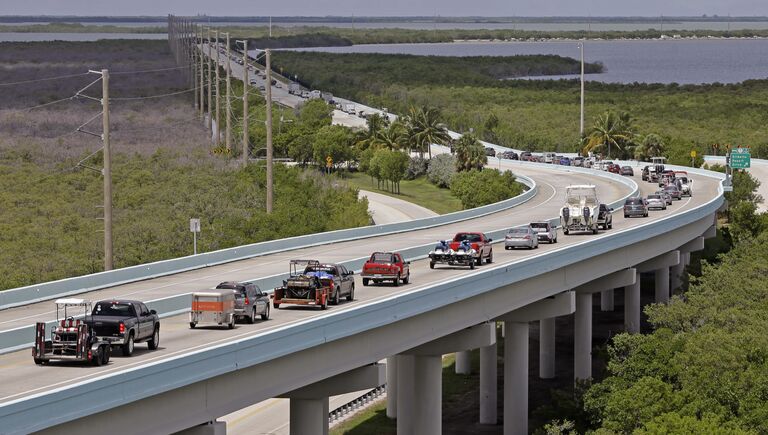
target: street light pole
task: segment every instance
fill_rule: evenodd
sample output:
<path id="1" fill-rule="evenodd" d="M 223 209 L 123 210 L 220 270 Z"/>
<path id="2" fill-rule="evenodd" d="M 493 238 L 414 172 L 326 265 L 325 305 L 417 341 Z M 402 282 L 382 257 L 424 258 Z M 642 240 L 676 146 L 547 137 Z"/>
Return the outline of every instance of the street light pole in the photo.
<path id="1" fill-rule="evenodd" d="M 106 68 L 101 71 L 103 88 L 102 93 L 102 101 L 103 111 L 102 115 L 103 127 L 103 159 L 104 195 L 104 229 L 105 271 L 113 270 L 113 249 L 112 226 L 112 193 L 111 160 L 109 102 L 109 72 Z"/>
<path id="2" fill-rule="evenodd" d="M 271 50 L 266 48 L 265 52 L 266 82 L 265 86 L 266 92 L 266 175 L 267 179 L 266 206 L 266 213 L 271 215 L 273 206 L 273 155 L 272 132 L 272 115 L 271 72 Z"/>
<path id="3" fill-rule="evenodd" d="M 228 31 L 226 34 L 226 45 L 227 43 L 226 54 L 227 59 L 226 63 L 226 121 L 225 142 L 227 151 L 231 151 L 231 98 L 231 83 L 230 76 L 231 78 L 230 35 Z"/>
<path id="4" fill-rule="evenodd" d="M 584 138 L 584 97 L 585 93 L 584 74 L 584 41 L 579 42 L 581 63 L 580 88 L 580 138 Z"/>
<path id="5" fill-rule="evenodd" d="M 243 75 L 243 156 L 242 154 L 243 167 L 247 166 L 248 162 L 249 147 L 248 124 L 248 49 L 248 40 L 237 41 L 243 43 L 243 66 L 244 70 Z"/>

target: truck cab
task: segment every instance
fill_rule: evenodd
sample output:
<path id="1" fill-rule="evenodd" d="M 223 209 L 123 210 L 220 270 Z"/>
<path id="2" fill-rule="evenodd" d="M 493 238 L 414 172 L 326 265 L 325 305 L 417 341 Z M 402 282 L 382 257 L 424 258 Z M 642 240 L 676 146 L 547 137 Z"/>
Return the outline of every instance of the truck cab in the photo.
<path id="1" fill-rule="evenodd" d="M 104 300 L 95 303 L 90 318 L 85 321 L 93 326 L 95 333 L 98 337 L 111 342 L 112 346 L 120 346 L 124 356 L 132 356 L 135 343 L 147 342 L 149 350 L 157 349 L 159 342 L 159 333 L 160 325 L 159 318 L 155 310 L 150 310 L 143 302 L 132 300 Z"/>

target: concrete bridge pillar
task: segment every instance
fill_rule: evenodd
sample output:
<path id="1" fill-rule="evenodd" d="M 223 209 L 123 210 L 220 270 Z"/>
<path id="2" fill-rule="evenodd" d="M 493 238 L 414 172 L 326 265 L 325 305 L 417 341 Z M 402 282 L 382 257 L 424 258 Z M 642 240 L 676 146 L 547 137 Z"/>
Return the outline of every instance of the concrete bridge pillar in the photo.
<path id="1" fill-rule="evenodd" d="M 397 400 L 397 432 L 403 434 L 440 434 L 442 430 L 442 355 L 468 349 L 495 347 L 496 339 L 495 321 L 468 328 L 408 350 L 398 357 L 397 366 L 398 375 Z"/>
<path id="2" fill-rule="evenodd" d="M 387 357 L 387 367 L 386 372 L 387 386 L 386 390 L 387 398 L 387 405 L 386 414 L 388 418 L 393 419 L 397 418 L 397 381 L 398 377 L 397 372 L 397 356 Z"/>
<path id="3" fill-rule="evenodd" d="M 506 335 L 504 339 L 504 420 L 503 431 L 504 435 L 526 435 L 528 431 L 528 409 L 529 327 L 528 323 L 506 322 Z"/>
<path id="4" fill-rule="evenodd" d="M 576 298 L 575 304 L 574 335 L 574 380 L 585 380 L 592 377 L 592 322 L 593 312 L 592 305 L 594 293 L 601 292 L 601 308 L 605 309 L 606 289 L 609 289 L 611 310 L 613 307 L 613 289 L 634 284 L 640 278 L 636 268 L 628 268 L 601 277 L 575 288 Z"/>
<path id="5" fill-rule="evenodd" d="M 670 298 L 670 271 L 669 267 L 663 267 L 654 271 L 655 285 L 655 299 L 656 303 L 667 303 Z"/>
<path id="6" fill-rule="evenodd" d="M 577 293 L 576 298 L 575 326 L 574 333 L 574 378 L 577 380 L 585 380 L 592 377 L 592 357 L 591 353 L 592 347 L 592 293 Z"/>
<path id="7" fill-rule="evenodd" d="M 540 343 L 539 354 L 539 377 L 542 379 L 551 379 L 555 377 L 555 363 L 556 341 L 556 317 L 541 319 L 539 322 Z"/>
<path id="8" fill-rule="evenodd" d="M 470 350 L 455 352 L 455 374 L 463 374 L 467 375 L 471 374 L 471 352 Z"/>
<path id="9" fill-rule="evenodd" d="M 555 296 L 538 301 L 501 316 L 495 320 L 503 321 L 505 325 L 504 350 L 504 379 L 503 434 L 508 435 L 523 435 L 528 433 L 528 380 L 529 358 L 529 322 L 556 317 L 573 313 L 575 309 L 575 293 L 571 291 L 566 291 Z"/>
<path id="10" fill-rule="evenodd" d="M 681 260 L 679 263 L 671 267 L 670 273 L 671 277 L 671 290 L 679 289 L 682 285 L 682 278 L 684 271 L 684 263 L 681 258 Z"/>
<path id="11" fill-rule="evenodd" d="M 489 424 L 493 425 L 497 424 L 498 419 L 497 412 L 497 346 L 495 342 L 494 344 L 480 348 L 480 413 L 479 420 L 480 424 Z"/>
<path id="12" fill-rule="evenodd" d="M 313 399 L 302 399 L 294 398 L 290 399 L 290 435 L 328 435 L 329 399 L 326 397 Z"/>
<path id="13" fill-rule="evenodd" d="M 386 381 L 386 367 L 382 364 L 374 364 L 361 367 L 317 382 L 286 393 L 278 397 L 290 399 L 289 434 L 294 435 L 327 435 L 329 424 L 329 397 L 354 391 L 377 387 Z"/>
<path id="14" fill-rule="evenodd" d="M 606 312 L 610 312 L 614 311 L 615 307 L 614 300 L 614 289 L 606 290 L 601 292 L 601 311 Z"/>
<path id="15" fill-rule="evenodd" d="M 641 306 L 640 299 L 640 278 L 638 272 L 637 280 L 634 284 L 628 285 L 624 287 L 625 299 L 624 303 L 625 315 L 625 331 L 631 333 L 638 333 L 640 330 L 640 310 Z"/>

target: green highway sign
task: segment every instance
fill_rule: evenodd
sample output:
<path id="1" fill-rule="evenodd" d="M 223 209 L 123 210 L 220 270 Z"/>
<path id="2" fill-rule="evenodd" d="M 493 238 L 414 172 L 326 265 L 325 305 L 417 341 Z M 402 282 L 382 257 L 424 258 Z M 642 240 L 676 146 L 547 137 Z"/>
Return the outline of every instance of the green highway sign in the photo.
<path id="1" fill-rule="evenodd" d="M 751 155 L 747 149 L 738 148 L 733 150 L 730 157 L 730 166 L 734 169 L 745 169 L 750 168 L 751 159 Z"/>

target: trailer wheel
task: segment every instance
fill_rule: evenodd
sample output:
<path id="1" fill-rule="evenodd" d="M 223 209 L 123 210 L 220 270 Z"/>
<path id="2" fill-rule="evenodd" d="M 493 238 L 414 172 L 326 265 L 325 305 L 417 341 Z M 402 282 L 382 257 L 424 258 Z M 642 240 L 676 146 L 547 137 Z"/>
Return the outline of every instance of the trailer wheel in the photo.
<path id="1" fill-rule="evenodd" d="M 475 263 L 479 266 L 481 265 L 483 260 L 482 259 L 482 253 L 480 253 L 480 254 L 475 261 L 477 262 Z"/>
<path id="2" fill-rule="evenodd" d="M 103 363 L 103 346 L 100 346 L 96 349 L 95 354 L 92 355 L 92 363 L 96 366 L 101 366 Z"/>
<path id="3" fill-rule="evenodd" d="M 189 325 L 191 329 L 194 329 L 196 327 L 196 323 L 194 322 L 189 322 Z"/>
<path id="4" fill-rule="evenodd" d="M 475 264 L 474 260 L 470 260 L 470 261 L 469 265 L 471 270 L 474 270 L 475 268 Z"/>
<path id="5" fill-rule="evenodd" d="M 156 325 L 155 329 L 154 330 L 152 338 L 148 341 L 148 349 L 151 350 L 156 350 L 159 344 L 159 325 Z"/>
<path id="6" fill-rule="evenodd" d="M 434 269 L 435 266 L 435 262 L 434 261 L 430 261 L 430 265 L 429 263 L 430 269 Z"/>
<path id="7" fill-rule="evenodd" d="M 363 278 L 362 281 L 363 286 L 368 286 L 369 284 L 369 279 L 367 278 Z"/>
<path id="8" fill-rule="evenodd" d="M 34 358 L 34 360 L 35 364 L 40 365 L 44 365 L 45 361 L 45 360 L 38 358 Z"/>
<path id="9" fill-rule="evenodd" d="M 134 337 L 133 333 L 129 333 L 128 341 L 122 346 L 123 355 L 128 357 L 132 355 L 134 350 Z"/>
<path id="10" fill-rule="evenodd" d="M 322 302 L 321 306 L 321 310 L 326 310 L 328 305 L 327 294 L 325 298 L 324 296 Z"/>

